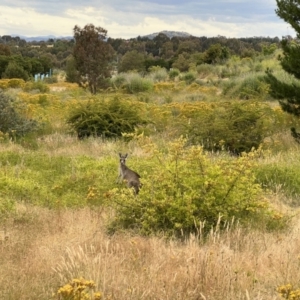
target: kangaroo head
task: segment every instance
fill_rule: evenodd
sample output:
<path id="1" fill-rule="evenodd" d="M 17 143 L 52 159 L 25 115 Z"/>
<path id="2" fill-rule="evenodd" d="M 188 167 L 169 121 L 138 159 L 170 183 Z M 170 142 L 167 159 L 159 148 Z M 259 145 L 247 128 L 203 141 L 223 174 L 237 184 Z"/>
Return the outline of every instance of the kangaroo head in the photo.
<path id="1" fill-rule="evenodd" d="M 124 155 L 123 156 L 120 152 L 119 155 L 120 159 L 120 163 L 125 165 L 126 164 L 126 160 L 128 155 L 127 153 Z"/>

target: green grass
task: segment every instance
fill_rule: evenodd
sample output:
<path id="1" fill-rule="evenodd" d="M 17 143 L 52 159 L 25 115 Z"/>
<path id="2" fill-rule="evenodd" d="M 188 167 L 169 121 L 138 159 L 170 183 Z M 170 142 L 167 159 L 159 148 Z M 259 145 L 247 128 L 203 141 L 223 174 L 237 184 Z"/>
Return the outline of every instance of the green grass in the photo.
<path id="1" fill-rule="evenodd" d="M 38 152 L 26 152 L 21 154 L 9 152 L 0 152 L 0 159 L 2 166 L 0 172 L 0 188 L 2 196 L 11 199 L 15 201 L 50 207 L 78 207 L 97 202 L 102 201 L 101 194 L 113 187 L 113 177 L 116 175 L 110 170 L 115 168 L 115 162 L 109 157 L 100 161 L 90 157 L 82 155 L 74 157 L 60 156 L 52 156 L 36 151 Z M 88 197 L 90 187 L 95 187 L 98 193 L 93 197 Z"/>
<path id="2" fill-rule="evenodd" d="M 264 188 L 270 190 L 274 193 L 280 192 L 282 194 L 288 199 L 289 204 L 296 206 L 300 206 L 300 160 L 299 153 L 295 152 L 297 151 L 286 151 L 283 155 L 282 153 L 276 156 L 274 155 L 272 159 L 267 159 L 257 167 L 255 172 L 257 180 Z"/>

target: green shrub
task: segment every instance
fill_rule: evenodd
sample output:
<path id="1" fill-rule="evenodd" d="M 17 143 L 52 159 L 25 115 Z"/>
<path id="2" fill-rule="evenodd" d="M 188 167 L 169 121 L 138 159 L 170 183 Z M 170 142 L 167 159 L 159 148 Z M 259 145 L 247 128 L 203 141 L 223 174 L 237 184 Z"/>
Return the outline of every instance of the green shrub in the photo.
<path id="1" fill-rule="evenodd" d="M 260 76 L 256 74 L 251 74 L 241 80 L 232 79 L 227 82 L 223 83 L 223 95 L 233 98 L 245 100 L 253 100 L 257 99 L 259 100 L 271 98 L 269 96 L 269 84 L 266 83 L 264 76 Z"/>
<path id="2" fill-rule="evenodd" d="M 166 80 L 168 77 L 168 73 L 166 69 L 158 66 L 153 66 L 149 68 L 150 74 L 150 78 L 155 82 L 159 82 L 166 81 Z"/>
<path id="3" fill-rule="evenodd" d="M 179 76 L 180 72 L 178 69 L 174 68 L 172 68 L 169 72 L 169 77 L 172 81 L 173 80 L 177 77 Z"/>
<path id="4" fill-rule="evenodd" d="M 29 92 L 35 90 L 37 90 L 42 93 L 46 93 L 50 90 L 48 85 L 43 81 L 39 80 L 40 81 L 33 82 L 35 81 L 27 82 L 24 87 L 24 91 Z"/>
<path id="5" fill-rule="evenodd" d="M 228 64 L 225 66 L 220 67 L 220 70 L 219 77 L 224 78 L 235 77 L 239 76 L 241 72 L 240 68 L 236 65 L 230 66 L 232 65 Z"/>
<path id="6" fill-rule="evenodd" d="M 215 66 L 214 66 L 210 64 L 199 64 L 201 65 L 197 65 L 196 70 L 198 74 L 201 77 L 199 78 L 204 78 L 210 75 L 215 73 Z"/>
<path id="7" fill-rule="evenodd" d="M 278 192 L 279 191 L 285 195 L 288 199 L 292 199 L 292 204 L 298 206 L 300 205 L 300 164 L 295 160 L 292 165 L 286 162 L 276 163 L 262 164 L 257 167 L 255 171 L 257 180 L 261 185 L 270 190 L 274 192 Z"/>
<path id="8" fill-rule="evenodd" d="M 150 79 L 141 77 L 140 75 L 135 73 L 130 73 L 132 74 L 128 74 L 126 78 L 126 82 L 124 86 L 127 92 L 133 94 L 141 92 L 145 92 L 153 90 L 153 81 Z"/>
<path id="9" fill-rule="evenodd" d="M 235 154 L 239 154 L 243 152 L 249 152 L 253 148 L 258 148 L 266 136 L 270 135 L 274 125 L 272 125 L 274 114 L 269 105 L 256 102 L 247 101 L 247 102 L 232 101 L 230 102 L 219 102 L 217 105 L 213 103 L 209 104 L 201 103 L 187 103 L 178 111 L 179 115 L 174 121 L 174 125 L 181 134 L 187 135 L 190 143 L 203 145 L 206 150 L 215 151 L 225 150 Z"/>
<path id="10" fill-rule="evenodd" d="M 72 110 L 67 120 L 67 122 L 74 131 L 76 132 L 78 137 L 81 138 L 92 136 L 100 136 L 106 138 L 117 138 L 122 136 L 122 133 L 128 133 L 133 132 L 136 127 L 147 123 L 147 121 L 141 117 L 137 106 L 123 100 L 123 101 L 116 97 L 112 100 L 105 101 L 90 101 L 80 104 Z"/>
<path id="11" fill-rule="evenodd" d="M 221 229 L 226 222 L 231 222 L 233 218 L 238 219 L 243 224 L 256 220 L 261 225 L 271 219 L 272 213 L 267 204 L 263 199 L 262 188 L 256 183 L 252 168 L 255 164 L 252 154 L 230 159 L 224 158 L 212 162 L 200 146 L 185 147 L 185 139 L 180 139 L 167 144 L 166 148 L 158 148 L 151 143 L 148 147 L 152 155 L 147 158 L 147 162 L 138 168 L 141 175 L 143 185 L 138 197 L 134 197 L 133 192 L 128 189 L 116 189 L 111 192 L 111 196 L 116 209 L 116 217 L 110 226 L 110 230 L 131 229 L 147 235 L 163 233 L 168 236 L 178 236 L 197 232 L 204 222 L 206 232 L 219 224 Z"/>
<path id="12" fill-rule="evenodd" d="M 29 79 L 29 76 L 22 66 L 13 61 L 11 61 L 6 68 L 4 73 L 2 74 L 2 78 L 20 78 L 26 81 Z"/>
<path id="13" fill-rule="evenodd" d="M 194 73 L 192 72 L 186 72 L 188 73 L 183 73 L 180 77 L 180 79 L 185 81 L 186 83 L 187 84 L 191 84 L 194 80 L 195 82 L 196 77 Z"/>
<path id="14" fill-rule="evenodd" d="M 111 83 L 112 86 L 117 89 L 122 88 L 123 86 L 126 82 L 126 75 L 123 73 L 119 73 L 121 74 L 118 74 L 110 79 Z"/>
<path id="15" fill-rule="evenodd" d="M 17 137 L 22 136 L 27 133 L 35 131 L 38 127 L 38 123 L 34 120 L 28 119 L 21 114 L 25 109 L 24 104 L 18 103 L 12 98 L 3 92 L 0 91 L 0 130 L 3 134 L 8 133 L 12 137 Z"/>
<path id="16" fill-rule="evenodd" d="M 242 99 L 260 99 L 264 98 L 265 99 L 268 94 L 269 90 L 269 86 L 263 79 L 263 77 L 255 76 L 254 77 L 250 77 L 245 79 L 242 83 L 240 87 L 239 98 Z"/>
<path id="17" fill-rule="evenodd" d="M 58 81 L 58 80 L 57 76 L 51 75 L 53 76 L 47 77 L 45 77 L 43 81 L 47 84 L 57 83 Z"/>

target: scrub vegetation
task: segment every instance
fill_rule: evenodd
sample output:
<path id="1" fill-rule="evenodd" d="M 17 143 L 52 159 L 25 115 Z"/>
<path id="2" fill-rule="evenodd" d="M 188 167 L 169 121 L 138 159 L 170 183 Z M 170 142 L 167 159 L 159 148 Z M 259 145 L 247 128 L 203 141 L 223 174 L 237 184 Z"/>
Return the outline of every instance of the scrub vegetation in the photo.
<path id="1" fill-rule="evenodd" d="M 51 78 L 35 82 L 26 78 L 1 78 L 0 83 L 0 266 L 0 299 L 90 299 L 299 299 L 299 266 L 300 146 L 289 129 L 300 127 L 298 116 L 285 111 L 270 92 L 270 83 L 265 71 L 272 69 L 272 74 L 291 85 L 295 79 L 282 70 L 277 57 L 283 53 L 279 46 L 266 45 L 254 55 L 245 57 L 230 55 L 223 46 L 216 45 L 200 57 L 189 55 L 187 71 L 183 67 L 188 60 L 183 50 L 177 61 L 177 69 L 153 64 L 138 70 L 124 70 L 133 55 L 124 56 L 123 70 L 106 79 L 101 91 L 66 81 L 73 73 L 56 68 Z M 125 183 L 117 184 L 119 153 L 128 153 L 127 166 L 140 174 L 142 186 L 137 196 Z"/>

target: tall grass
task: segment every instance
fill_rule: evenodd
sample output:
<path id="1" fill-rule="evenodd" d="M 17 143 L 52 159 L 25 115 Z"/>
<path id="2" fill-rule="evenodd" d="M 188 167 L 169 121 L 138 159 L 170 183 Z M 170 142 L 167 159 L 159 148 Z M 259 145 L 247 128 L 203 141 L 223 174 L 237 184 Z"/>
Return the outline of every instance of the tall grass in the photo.
<path id="1" fill-rule="evenodd" d="M 282 200 L 290 205 L 294 206 L 299 207 L 300 203 L 300 161 L 299 148 L 293 148 L 295 149 L 284 153 L 280 152 L 271 156 L 265 158 L 259 165 L 256 170 L 256 174 L 257 180 L 263 187 L 270 190 L 274 193 L 279 193 L 283 195 Z"/>
<path id="2" fill-rule="evenodd" d="M 120 74 L 114 77 L 111 81 L 113 86 L 118 89 L 121 88 L 125 90 L 129 93 L 133 94 L 141 92 L 148 92 L 152 90 L 153 90 L 153 82 L 154 78 L 148 77 L 142 77 L 140 74 L 136 73 L 127 73 L 123 74 Z"/>
<path id="3" fill-rule="evenodd" d="M 110 211 L 106 210 L 101 211 L 85 208 L 77 210 L 61 210 L 57 211 L 24 205 L 19 205 L 13 218 L 5 222 L 6 239 L 1 241 L 0 278 L 1 287 L 0 299 L 44 300 L 57 299 L 56 293 L 58 288 L 72 279 L 81 277 L 95 281 L 97 290 L 101 291 L 105 299 L 229 299 L 277 299 L 276 286 L 288 283 L 298 286 L 300 278 L 298 267 L 299 243 L 298 232 L 300 225 L 298 220 L 294 225 L 294 229 L 287 233 L 279 235 L 243 230 L 237 225 L 228 225 L 224 234 L 220 234 L 217 227 L 212 231 L 204 243 L 200 236 L 191 236 L 184 244 L 152 237 L 146 238 L 122 234 L 109 237 L 105 233 L 105 224 L 110 217 Z"/>

